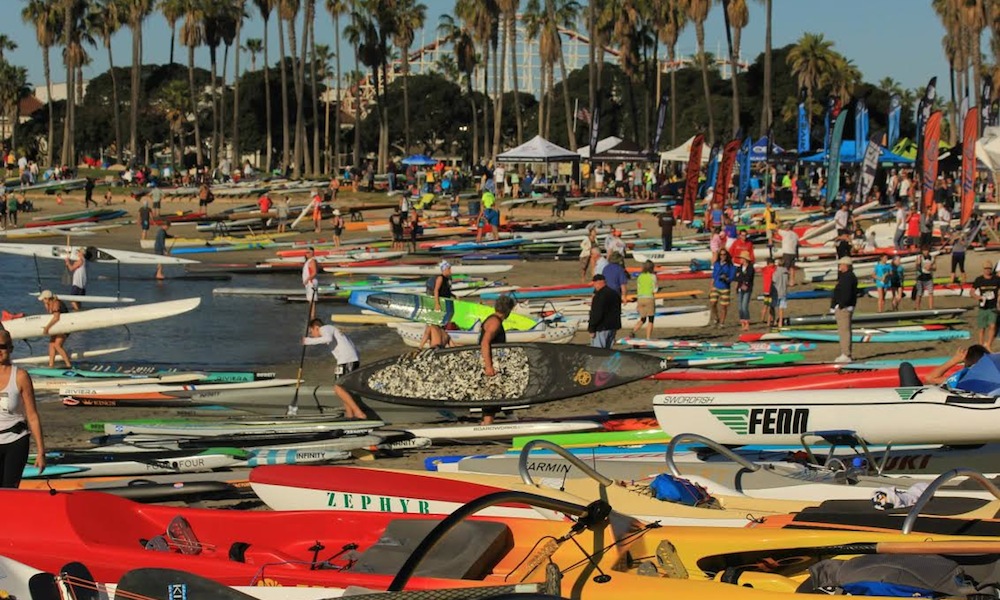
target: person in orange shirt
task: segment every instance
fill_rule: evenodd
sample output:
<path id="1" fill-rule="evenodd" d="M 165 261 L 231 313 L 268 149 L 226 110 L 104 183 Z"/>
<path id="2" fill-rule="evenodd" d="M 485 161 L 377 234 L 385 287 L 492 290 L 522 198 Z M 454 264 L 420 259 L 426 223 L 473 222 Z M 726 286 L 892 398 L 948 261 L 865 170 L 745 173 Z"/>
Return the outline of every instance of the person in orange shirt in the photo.
<path id="1" fill-rule="evenodd" d="M 314 189 L 311 199 L 312 212 L 311 216 L 314 224 L 314 233 L 318 234 L 321 233 L 322 215 L 321 204 L 322 200 L 318 191 Z"/>
<path id="2" fill-rule="evenodd" d="M 734 258 L 733 262 L 739 267 L 744 261 L 741 254 L 745 252 L 749 255 L 749 261 L 752 267 L 755 260 L 755 256 L 753 244 L 748 238 L 747 230 L 740 230 L 736 240 L 734 240 L 729 249 L 730 255 Z"/>

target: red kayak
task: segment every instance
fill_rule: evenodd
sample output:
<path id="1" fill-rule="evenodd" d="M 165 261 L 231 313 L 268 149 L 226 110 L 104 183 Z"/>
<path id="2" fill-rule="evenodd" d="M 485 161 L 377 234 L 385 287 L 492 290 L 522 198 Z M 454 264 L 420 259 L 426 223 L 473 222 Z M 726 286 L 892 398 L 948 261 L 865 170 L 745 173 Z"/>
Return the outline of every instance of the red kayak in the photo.
<path id="1" fill-rule="evenodd" d="M 687 381 L 731 381 L 764 380 L 811 375 L 833 373 L 843 368 L 842 364 L 822 364 L 766 367 L 725 369 L 684 368 L 667 370 L 651 376 L 651 379 L 660 380 Z"/>
<path id="2" fill-rule="evenodd" d="M 186 222 L 204 220 L 208 214 L 204 212 L 176 214 L 165 215 L 161 214 L 160 218 L 153 220 L 153 225 L 161 225 L 165 222 L 175 223 L 182 222 Z"/>
<path id="3" fill-rule="evenodd" d="M 753 380 L 721 384 L 678 388 L 673 391 L 682 391 L 686 393 L 757 392 L 803 390 L 847 389 L 867 388 L 896 387 L 900 385 L 898 369 L 894 368 L 867 370 L 845 369 L 832 373 L 761 380 Z M 922 366 L 914 368 L 919 378 L 927 377 L 937 366 Z"/>

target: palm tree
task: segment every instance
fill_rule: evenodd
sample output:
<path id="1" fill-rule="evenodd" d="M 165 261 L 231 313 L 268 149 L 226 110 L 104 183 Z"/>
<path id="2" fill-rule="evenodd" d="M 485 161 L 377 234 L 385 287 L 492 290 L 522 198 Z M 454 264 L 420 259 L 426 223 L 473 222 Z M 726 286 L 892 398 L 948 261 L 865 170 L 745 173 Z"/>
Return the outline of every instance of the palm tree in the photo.
<path id="1" fill-rule="evenodd" d="M 140 81 L 140 74 L 142 63 L 142 30 L 143 22 L 152 10 L 152 0 L 122 0 L 121 10 L 125 25 L 131 30 L 132 40 L 131 89 L 130 120 L 130 136 L 129 149 L 133 160 L 137 157 L 138 133 L 138 112 L 141 88 Z"/>
<path id="2" fill-rule="evenodd" d="M 240 54 L 239 50 L 243 20 L 247 18 L 246 9 L 246 0 L 232 0 L 233 4 L 234 42 L 237 48 L 234 58 L 233 108 L 231 142 L 233 167 L 238 169 L 242 166 L 239 131 L 240 75 Z"/>
<path id="3" fill-rule="evenodd" d="M 551 100 L 555 66 L 558 62 L 561 70 L 564 107 L 569 145 L 571 150 L 576 151 L 576 142 L 573 130 L 573 117 L 570 111 L 567 77 L 562 49 L 560 28 L 573 27 L 581 6 L 574 0 L 544 0 L 544 6 L 537 0 L 529 0 L 525 15 L 526 27 L 526 34 L 529 39 L 537 39 L 539 44 L 539 56 L 542 64 L 544 76 L 548 82 L 549 107 L 544 110 L 544 126 L 540 126 L 540 133 L 548 135 L 551 118 Z M 542 121 L 542 103 L 539 104 L 540 122 Z M 545 100 L 546 96 L 543 92 L 541 100 Z"/>
<path id="4" fill-rule="evenodd" d="M 676 146 L 676 111 L 677 107 L 676 82 L 676 47 L 679 36 L 687 23 L 687 17 L 679 0 L 667 0 L 657 5 L 661 13 L 655 18 L 659 26 L 658 31 L 659 41 L 666 45 L 670 67 L 670 99 L 671 121 L 671 146 Z M 656 79 L 659 83 L 659 72 Z"/>
<path id="5" fill-rule="evenodd" d="M 362 40 L 358 50 L 361 62 L 371 70 L 373 79 L 379 128 L 378 159 L 378 168 L 383 170 L 388 160 L 388 116 L 387 107 L 384 101 L 384 86 L 388 84 L 389 40 L 395 35 L 396 19 L 393 13 L 393 0 L 361 0 L 352 13 L 352 19 L 362 32 Z"/>
<path id="6" fill-rule="evenodd" d="M 326 8 L 332 17 L 334 28 L 334 53 L 336 57 L 336 90 L 335 95 L 337 106 L 335 117 L 333 148 L 333 164 L 334 171 L 339 172 L 340 168 L 340 143 L 342 94 L 341 89 L 342 75 L 340 58 L 341 54 L 340 34 L 341 32 L 340 17 L 348 12 L 347 0 L 326 0 Z"/>
<path id="7" fill-rule="evenodd" d="M 857 84 L 863 80 L 861 73 L 854 63 L 838 54 L 835 54 L 830 67 L 823 79 L 825 85 L 829 85 L 831 90 L 831 94 L 837 97 L 845 99 L 851 97 Z"/>
<path id="8" fill-rule="evenodd" d="M 97 31 L 104 44 L 107 53 L 112 86 L 112 108 L 111 113 L 114 124 L 115 145 L 116 157 L 122 156 L 122 150 L 121 125 L 119 116 L 120 106 L 118 95 L 118 89 L 113 57 L 111 49 L 111 39 L 123 25 L 123 14 L 126 7 L 122 0 L 101 0 L 91 7 L 91 17 L 94 19 Z"/>
<path id="9" fill-rule="evenodd" d="M 331 148 L 330 143 L 330 122 L 331 102 L 329 93 L 332 74 L 330 63 L 334 56 L 333 52 L 330 46 L 323 44 L 316 44 L 313 50 L 314 87 L 318 81 L 322 81 L 326 94 L 324 125 L 324 148 L 322 153 L 323 159 L 322 169 L 319 165 L 320 151 L 315 151 L 317 165 L 314 170 L 318 173 L 322 172 L 331 173 L 332 163 L 330 159 Z M 314 117 L 318 120 L 318 114 Z M 318 96 L 318 92 L 313 94 Z"/>
<path id="10" fill-rule="evenodd" d="M 961 4 L 953 0 L 932 0 L 932 7 L 938 15 L 941 20 L 946 32 L 941 41 L 945 56 L 949 64 L 949 80 L 951 96 L 949 115 L 952 125 L 958 122 L 958 104 L 956 94 L 956 73 L 958 77 L 958 88 L 967 90 L 965 83 L 967 79 L 969 45 L 966 33 L 966 27 L 962 19 Z M 958 128 L 953 126 L 949 129 L 955 133 Z"/>
<path id="11" fill-rule="evenodd" d="M 708 140 L 711 145 L 715 140 L 714 119 L 708 80 L 708 68 L 705 50 L 705 36 L 704 25 L 711 7 L 711 0 L 685 0 L 687 16 L 695 25 L 700 66 L 702 73 L 703 90 L 705 99 L 708 118 Z"/>
<path id="12" fill-rule="evenodd" d="M 251 67 L 251 72 L 255 72 L 257 69 L 256 57 L 263 52 L 263 41 L 259 38 L 248 38 L 242 48 L 242 50 L 246 52 L 250 55 Z"/>
<path id="13" fill-rule="evenodd" d="M 269 21 L 274 5 L 274 0 L 253 0 L 261 15 L 264 26 L 263 49 L 265 95 L 266 144 L 265 153 L 265 171 L 270 172 L 272 165 L 272 150 L 273 146 L 272 123 L 271 94 L 268 53 L 268 41 Z"/>
<path id="14" fill-rule="evenodd" d="M 732 120 L 734 133 L 740 130 L 740 109 L 738 75 L 738 59 L 740 52 L 742 30 L 749 22 L 749 11 L 745 0 L 727 0 L 726 13 L 732 32 L 732 44 L 730 60 L 731 66 L 732 106 Z"/>
<path id="15" fill-rule="evenodd" d="M 78 90 L 78 82 L 82 84 L 82 78 L 79 74 L 82 67 L 89 59 L 83 44 L 92 42 L 86 27 L 87 3 L 82 0 L 63 0 L 62 28 L 64 45 L 63 58 L 67 71 L 67 111 L 64 120 L 62 164 L 67 165 L 76 164 L 75 131 L 75 121 Z"/>
<path id="16" fill-rule="evenodd" d="M 408 87 L 408 81 L 410 68 L 409 51 L 413 43 L 416 31 L 424 26 L 427 7 L 423 4 L 415 0 L 401 0 L 395 11 L 396 20 L 393 41 L 400 51 L 402 58 L 403 91 L 404 117 L 404 142 L 407 153 L 411 147 L 410 132 L 410 113 Z"/>
<path id="17" fill-rule="evenodd" d="M 349 17 L 349 22 L 344 30 L 345 36 L 349 44 L 356 49 L 354 53 L 354 70 L 348 74 L 348 82 L 350 87 L 355 90 L 354 103 L 353 162 L 352 166 L 357 169 L 361 167 L 360 159 L 361 89 L 364 79 L 364 75 L 360 67 L 360 53 L 357 49 L 361 46 L 364 34 L 363 30 L 365 25 L 361 14 L 355 11 L 353 5 Z"/>
<path id="18" fill-rule="evenodd" d="M 440 17 L 438 31 L 440 36 L 451 43 L 453 47 L 456 67 L 463 74 L 471 109 L 472 121 L 471 141 L 472 163 L 479 164 L 479 156 L 477 122 L 477 107 L 472 84 L 477 62 L 474 41 L 466 29 L 452 15 L 446 14 Z"/>
<path id="19" fill-rule="evenodd" d="M 181 165 L 183 161 L 182 153 L 185 146 L 184 125 L 188 118 L 189 103 L 188 99 L 189 91 L 183 81 L 173 80 L 163 86 L 159 91 L 153 104 L 163 116 L 167 122 L 171 132 L 169 138 L 170 153 L 175 165 Z M 175 145 L 175 138 L 179 143 Z"/>
<path id="20" fill-rule="evenodd" d="M 762 112 L 760 135 L 765 135 L 773 122 L 772 91 L 772 16 L 773 0 L 762 0 L 765 5 L 765 21 L 766 19 L 765 34 L 764 69 L 764 82 Z"/>
<path id="21" fill-rule="evenodd" d="M 289 132 L 289 120 L 288 90 L 285 39 L 283 22 L 290 18 L 293 24 L 299 10 L 299 0 L 274 0 L 278 15 L 278 24 L 281 78 L 282 110 L 282 172 L 286 171 L 291 162 L 291 142 Z M 291 38 L 290 44 L 294 53 L 295 40 Z M 290 32 L 294 34 L 294 29 L 290 28 Z"/>
<path id="22" fill-rule="evenodd" d="M 455 6 L 455 13 L 466 25 L 470 29 L 471 37 L 479 47 L 482 59 L 483 75 L 483 93 L 485 98 L 489 99 L 489 74 L 490 52 L 491 47 L 495 46 L 498 31 L 497 27 L 499 10 L 495 0 L 457 0 Z M 483 154 L 488 156 L 491 149 L 489 121 L 489 107 L 484 105 L 483 116 Z"/>
<path id="23" fill-rule="evenodd" d="M 5 34 L 0 34 L 0 62 L 5 61 L 4 52 L 7 51 L 12 51 L 17 48 L 17 44 L 10 37 Z"/>
<path id="24" fill-rule="evenodd" d="M 12 65 L 0 59 L 0 112 L 6 116 L 6 121 L 10 123 L 11 149 L 16 148 L 17 139 L 16 134 L 18 122 L 20 118 L 19 107 L 21 100 L 31 94 L 31 89 L 28 85 L 26 68 Z"/>
<path id="25" fill-rule="evenodd" d="M 833 66 L 834 58 L 833 43 L 820 34 L 806 32 L 798 40 L 787 56 L 787 63 L 796 77 L 799 87 L 805 87 L 807 95 L 806 100 L 807 112 L 811 121 L 813 93 L 824 84 L 825 79 Z"/>
<path id="26" fill-rule="evenodd" d="M 318 48 L 315 42 L 315 0 L 311 0 L 310 17 L 306 22 L 308 28 L 310 57 L 309 63 L 310 69 L 310 83 L 313 121 L 312 134 L 312 157 L 313 161 L 311 170 L 313 174 L 318 174 L 322 171 L 320 145 L 319 132 L 319 82 L 317 70 L 318 62 L 317 52 Z"/>
<path id="27" fill-rule="evenodd" d="M 51 168 L 54 163 L 54 121 L 52 109 L 52 90 L 50 60 L 50 48 L 55 45 L 59 23 L 57 5 L 56 0 L 30 0 L 22 11 L 22 19 L 35 27 L 36 40 L 43 52 L 43 69 L 47 93 L 48 130 L 46 152 L 46 165 Z M 0 57 L 4 48 L 0 43 Z M 7 43 L 12 43 L 8 38 Z"/>
<path id="28" fill-rule="evenodd" d="M 982 34 L 988 23 L 987 8 L 991 12 L 995 11 L 994 2 L 987 0 L 955 0 L 958 5 L 959 18 L 964 28 L 963 36 L 968 42 L 972 59 L 975 88 L 978 92 L 982 87 L 982 75 L 983 71 L 981 45 Z"/>
<path id="29" fill-rule="evenodd" d="M 501 39 L 499 83 L 500 87 L 499 104 L 497 110 L 499 115 L 503 114 L 504 85 L 506 81 L 505 72 L 506 51 L 510 49 L 511 76 L 514 95 L 514 110 L 516 126 L 516 139 L 519 146 L 523 140 L 523 127 L 521 106 L 519 96 L 517 56 L 517 13 L 520 7 L 520 0 L 496 0 L 503 19 L 504 25 L 503 29 L 505 37 Z M 498 118 L 494 132 L 495 144 L 493 153 L 499 152 L 500 134 L 500 118 Z"/>
<path id="30" fill-rule="evenodd" d="M 184 10 L 185 0 L 158 0 L 157 8 L 159 9 L 170 28 L 171 34 L 170 38 L 169 65 L 175 64 L 175 55 L 176 25 L 184 16 Z"/>
<path id="31" fill-rule="evenodd" d="M 209 95 L 211 101 L 212 115 L 212 122 L 209 166 L 215 168 L 218 164 L 218 157 L 220 140 L 219 131 L 220 120 L 219 115 L 219 103 L 217 97 L 217 50 L 222 41 L 220 6 L 213 1 L 203 2 L 202 19 L 205 45 L 209 48 L 210 66 Z"/>
<path id="32" fill-rule="evenodd" d="M 577 147 L 574 131 L 575 118 L 571 111 L 568 84 L 568 73 L 566 67 L 565 58 L 562 48 L 560 29 L 568 29 L 574 27 L 582 6 L 574 0 L 547 0 L 548 15 L 552 23 L 547 34 L 551 37 L 550 44 L 550 50 L 554 52 L 559 63 L 562 83 L 564 109 L 570 149 L 576 153 Z"/>
<path id="33" fill-rule="evenodd" d="M 629 82 L 627 89 L 633 128 L 633 139 L 638 139 L 639 124 L 639 115 L 634 90 L 638 83 L 638 77 L 641 61 L 639 43 L 639 31 L 643 27 L 640 9 L 636 0 L 624 0 L 618 4 L 618 17 L 614 22 L 612 39 L 619 46 L 619 57 L 622 70 Z"/>
<path id="34" fill-rule="evenodd" d="M 181 28 L 180 35 L 181 43 L 188 48 L 188 73 L 189 95 L 194 132 L 196 156 L 196 164 L 199 169 L 204 166 L 199 117 L 198 99 L 199 95 L 198 90 L 195 86 L 194 71 L 194 58 L 195 48 L 203 44 L 205 40 L 203 11 L 201 3 L 197 0 L 180 0 L 184 6 L 184 22 Z"/>

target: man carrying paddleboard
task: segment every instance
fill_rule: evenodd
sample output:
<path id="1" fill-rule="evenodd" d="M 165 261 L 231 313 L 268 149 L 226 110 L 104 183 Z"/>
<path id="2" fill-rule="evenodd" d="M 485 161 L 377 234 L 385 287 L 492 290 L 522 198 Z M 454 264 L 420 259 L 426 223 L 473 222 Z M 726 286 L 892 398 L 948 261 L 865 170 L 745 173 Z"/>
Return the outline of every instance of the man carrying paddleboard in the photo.
<path id="1" fill-rule="evenodd" d="M 481 325 L 479 341 L 485 376 L 496 377 L 492 354 L 492 348 L 494 344 L 506 344 L 506 335 L 503 323 L 510 315 L 515 305 L 515 301 L 509 296 L 502 293 L 494 302 L 494 313 L 486 318 Z M 487 425 L 493 423 L 495 412 L 484 409 L 483 413 L 482 424 Z"/>
<path id="2" fill-rule="evenodd" d="M 312 319 L 309 324 L 308 336 L 303 339 L 303 345 L 328 345 L 333 356 L 337 362 L 336 373 L 338 378 L 357 369 L 360 365 L 358 352 L 352 341 L 336 327 L 332 325 L 324 325 L 320 319 Z M 349 392 L 336 382 L 333 387 L 335 393 L 344 405 L 345 417 L 350 418 L 364 419 L 366 416 Z"/>
<path id="3" fill-rule="evenodd" d="M 78 296 L 86 295 L 87 277 L 87 272 L 85 252 L 84 248 L 78 248 L 74 253 L 74 259 L 71 263 L 69 256 L 65 258 L 66 268 L 70 271 L 72 279 L 71 288 L 71 294 Z M 81 307 L 79 302 L 74 300 L 71 303 L 73 310 L 80 310 Z"/>
<path id="4" fill-rule="evenodd" d="M 310 320 L 315 319 L 315 302 L 318 291 L 318 266 L 316 261 L 314 247 L 307 248 L 301 275 L 306 297 L 310 304 Z"/>
<path id="5" fill-rule="evenodd" d="M 43 335 L 49 335 L 49 329 L 59 322 L 62 313 L 67 311 L 66 305 L 60 300 L 49 290 L 44 290 L 38 295 L 38 300 L 42 302 L 46 312 L 52 314 L 50 321 L 43 329 Z M 63 360 L 67 369 L 72 368 L 70 359 L 64 347 L 65 340 L 68 338 L 68 334 L 59 334 L 50 336 L 48 352 L 49 358 L 49 368 L 54 368 L 55 364 L 55 357 L 57 353 Z"/>

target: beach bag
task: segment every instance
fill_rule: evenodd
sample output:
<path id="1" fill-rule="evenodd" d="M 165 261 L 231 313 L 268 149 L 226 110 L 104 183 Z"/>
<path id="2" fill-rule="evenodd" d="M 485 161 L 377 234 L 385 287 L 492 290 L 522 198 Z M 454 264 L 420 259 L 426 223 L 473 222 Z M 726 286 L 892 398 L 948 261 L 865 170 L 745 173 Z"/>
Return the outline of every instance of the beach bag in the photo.
<path id="1" fill-rule="evenodd" d="M 958 596 L 964 597 L 978 592 L 975 582 L 957 562 L 941 556 L 931 555 L 890 556 L 878 554 L 861 556 L 848 560 L 826 559 L 810 567 L 811 582 L 815 589 L 830 593 L 837 593 L 864 596 L 873 596 L 932 598 Z"/>
<path id="2" fill-rule="evenodd" d="M 704 488 L 686 479 L 675 477 L 668 474 L 660 474 L 655 477 L 648 486 L 656 499 L 691 506 L 698 506 L 711 502 L 713 497 Z"/>

